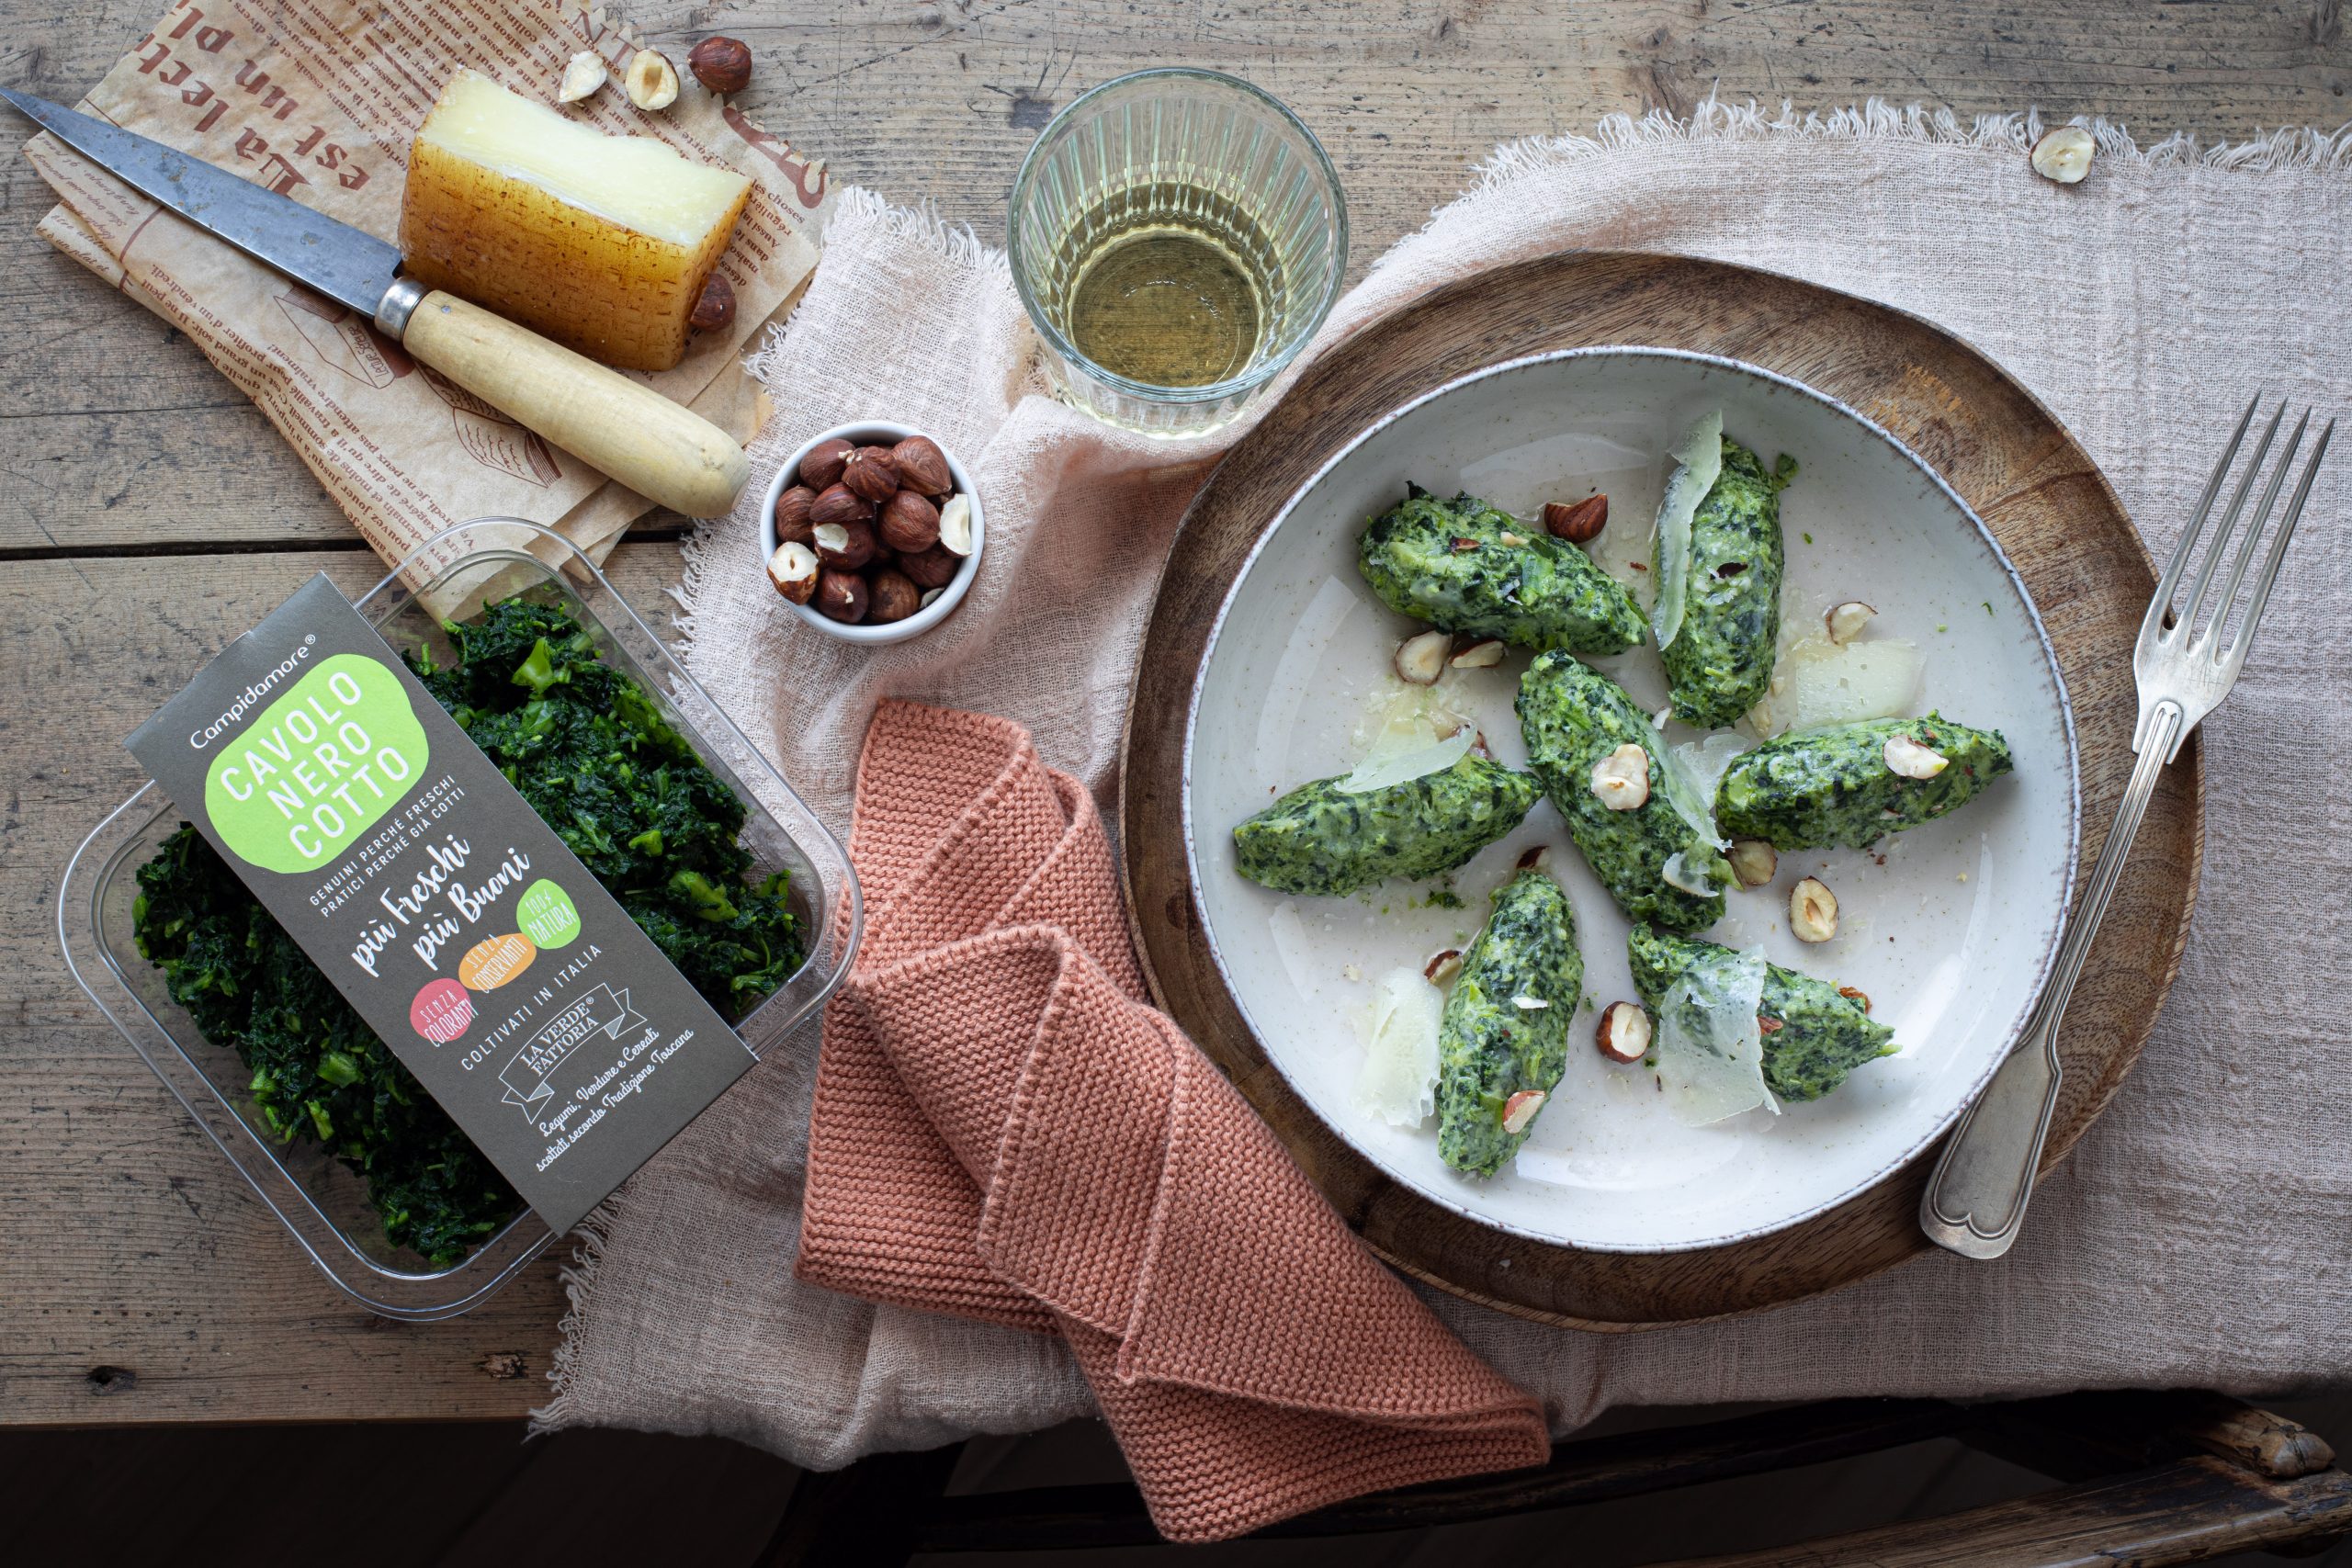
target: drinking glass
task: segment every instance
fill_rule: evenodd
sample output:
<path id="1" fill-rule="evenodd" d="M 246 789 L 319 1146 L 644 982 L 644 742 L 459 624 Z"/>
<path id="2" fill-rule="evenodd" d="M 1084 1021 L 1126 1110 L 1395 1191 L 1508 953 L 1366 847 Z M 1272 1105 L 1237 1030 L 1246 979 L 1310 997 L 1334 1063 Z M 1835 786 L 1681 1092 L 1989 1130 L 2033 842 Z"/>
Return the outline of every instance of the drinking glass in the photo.
<path id="1" fill-rule="evenodd" d="M 1344 199 L 1330 162 L 1312 133 L 1282 103 L 1238 77 L 1191 69 L 1154 69 L 1114 79 L 1080 95 L 1048 124 L 1023 163 L 1011 198 L 1007 237 L 1012 275 L 1063 400 L 1114 424 L 1164 436 L 1197 434 L 1227 423 L 1294 359 L 1327 317 L 1345 271 L 1348 232 Z M 1156 376 L 1103 366 L 1076 346 L 1072 315 L 1097 267 L 1134 264 L 1136 243 L 1170 238 L 1204 243 L 1230 267 L 1235 321 L 1207 324 L 1216 347 Z M 1199 344 L 1198 333 L 1181 340 L 1178 354 Z"/>

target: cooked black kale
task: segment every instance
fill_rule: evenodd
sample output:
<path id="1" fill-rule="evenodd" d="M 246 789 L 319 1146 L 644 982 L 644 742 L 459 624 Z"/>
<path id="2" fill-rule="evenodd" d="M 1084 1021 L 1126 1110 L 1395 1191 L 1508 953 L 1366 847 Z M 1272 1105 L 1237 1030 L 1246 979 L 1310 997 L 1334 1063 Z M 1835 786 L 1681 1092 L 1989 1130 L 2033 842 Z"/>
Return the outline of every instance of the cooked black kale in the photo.
<path id="1" fill-rule="evenodd" d="M 805 952 L 783 874 L 751 882 L 752 856 L 737 840 L 747 813 L 741 800 L 698 759 L 635 682 L 598 658 L 592 637 L 562 608 L 515 598 L 490 605 L 477 623 L 448 627 L 458 662 L 438 669 L 421 652 L 408 660 L 426 687 L 711 1005 L 730 1021 L 744 1016 L 797 969 Z M 141 952 L 164 972 L 167 988 L 208 1039 L 238 1052 L 261 1117 L 280 1140 L 316 1139 L 364 1179 L 391 1241 L 446 1269 L 497 1231 L 521 1205 L 517 1195 L 195 829 L 184 825 L 141 872 L 133 920 Z"/>

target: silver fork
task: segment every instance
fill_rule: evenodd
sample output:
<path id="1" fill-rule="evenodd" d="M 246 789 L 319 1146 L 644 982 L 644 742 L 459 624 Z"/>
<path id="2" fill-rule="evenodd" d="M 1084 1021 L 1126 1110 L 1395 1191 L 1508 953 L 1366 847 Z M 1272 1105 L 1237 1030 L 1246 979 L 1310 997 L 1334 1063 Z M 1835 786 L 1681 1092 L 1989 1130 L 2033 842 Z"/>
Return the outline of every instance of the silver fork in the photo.
<path id="1" fill-rule="evenodd" d="M 2133 661 L 2140 705 L 2133 745 L 2138 759 L 2083 899 L 2058 953 L 2053 971 L 2018 1045 L 1955 1127 L 1928 1180 L 1919 1213 L 1928 1236 L 1964 1257 L 1990 1259 L 2006 1254 L 2019 1233 L 2057 1098 L 2061 1070 L 2056 1041 L 2065 1007 L 2120 877 L 2160 773 L 2198 723 L 2226 696 L 2238 676 L 2333 434 L 2333 420 L 2324 428 L 2308 459 L 2250 592 L 2242 605 L 2238 595 L 2311 418 L 2307 408 L 2274 467 L 2209 618 L 2209 591 L 2287 411 L 2284 401 L 2264 432 L 2183 603 L 2175 598 L 2261 400 L 2259 393 L 2242 417 L 2152 600 L 2138 636 Z"/>

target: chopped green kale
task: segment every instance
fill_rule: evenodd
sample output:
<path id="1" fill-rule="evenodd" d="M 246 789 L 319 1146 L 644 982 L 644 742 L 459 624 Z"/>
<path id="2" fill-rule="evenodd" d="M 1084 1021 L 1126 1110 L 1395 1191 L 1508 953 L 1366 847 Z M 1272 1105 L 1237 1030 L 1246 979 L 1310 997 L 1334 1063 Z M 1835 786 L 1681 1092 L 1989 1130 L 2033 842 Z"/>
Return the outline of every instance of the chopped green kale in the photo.
<path id="1" fill-rule="evenodd" d="M 797 969 L 805 951 L 782 874 L 751 882 L 752 856 L 737 840 L 747 813 L 741 800 L 695 756 L 634 681 L 599 658 L 591 636 L 562 608 L 514 598 L 489 606 L 477 623 L 448 627 L 458 660 L 438 669 L 422 652 L 408 660 L 427 689 L 712 1006 L 730 1021 L 743 1017 Z M 194 829 L 184 825 L 141 872 L 133 921 L 141 953 L 164 971 L 168 990 L 209 1040 L 238 1052 L 261 1118 L 281 1142 L 314 1138 L 365 1180 L 392 1244 L 417 1251 L 435 1269 L 450 1267 L 503 1225 L 520 1205 L 519 1197 Z"/>

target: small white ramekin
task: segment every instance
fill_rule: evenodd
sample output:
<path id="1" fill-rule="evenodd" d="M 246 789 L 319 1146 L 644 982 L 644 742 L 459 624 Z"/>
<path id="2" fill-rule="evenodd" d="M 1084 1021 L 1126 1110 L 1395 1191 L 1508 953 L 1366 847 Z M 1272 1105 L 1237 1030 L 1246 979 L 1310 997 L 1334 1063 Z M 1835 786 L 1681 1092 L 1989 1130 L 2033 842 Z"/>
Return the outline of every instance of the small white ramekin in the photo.
<path id="1" fill-rule="evenodd" d="M 795 604 L 778 593 L 775 602 L 810 626 L 844 641 L 872 645 L 894 643 L 922 635 L 947 617 L 962 601 L 975 579 L 983 554 L 985 529 L 982 502 L 968 473 L 953 451 L 928 433 L 893 421 L 867 420 L 821 431 L 790 455 L 769 482 L 761 514 L 759 555 L 752 568 L 765 581 L 767 563 L 778 547 L 774 513 L 779 497 L 793 481 L 807 453 L 823 442 L 838 438 L 857 446 L 892 446 L 913 435 L 924 435 L 938 445 L 946 459 L 956 492 L 970 499 L 972 551 L 935 601 L 911 616 L 897 622 L 852 624 L 835 621 L 808 605 Z"/>

